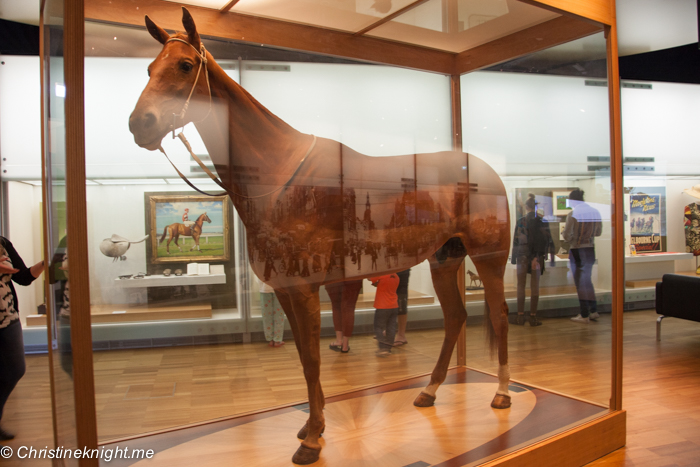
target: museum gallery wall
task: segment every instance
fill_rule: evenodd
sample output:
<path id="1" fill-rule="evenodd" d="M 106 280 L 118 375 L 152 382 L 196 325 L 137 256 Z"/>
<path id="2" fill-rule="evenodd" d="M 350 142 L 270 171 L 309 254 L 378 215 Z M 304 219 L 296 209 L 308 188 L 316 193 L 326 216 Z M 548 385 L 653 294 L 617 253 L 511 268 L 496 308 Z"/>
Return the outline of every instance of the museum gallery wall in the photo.
<path id="1" fill-rule="evenodd" d="M 608 155 L 605 88 L 585 86 L 583 78 L 575 78 L 482 72 L 462 76 L 463 108 L 476 109 L 464 115 L 465 151 L 484 156 L 502 176 L 511 197 L 516 189 L 530 186 L 555 189 L 579 186 L 591 197 L 600 186 L 586 169 L 588 156 Z M 378 155 L 437 151 L 449 146 L 446 78 L 435 75 L 385 67 L 291 63 L 287 72 L 243 70 L 247 88 L 269 108 L 302 131 L 337 139 L 363 152 Z M 123 121 L 134 99 L 110 97 L 106 90 L 118 85 L 126 95 L 137 96 L 147 79 L 143 70 L 149 59 L 86 58 L 87 178 L 168 178 L 133 186 L 89 185 L 89 209 L 96 213 L 93 224 L 104 228 L 94 234 L 95 244 L 113 233 L 137 237 L 144 234 L 143 192 L 164 190 L 181 191 L 184 186 L 173 177 L 172 170 L 163 159 L 134 147 Z M 688 197 L 680 192 L 695 183 L 676 176 L 694 174 L 684 166 L 694 143 L 691 131 L 685 131 L 683 126 L 693 121 L 693 106 L 684 105 L 697 90 L 694 86 L 654 82 L 652 90 L 623 89 L 625 155 L 655 157 L 655 171 L 637 181 L 628 174 L 629 186 L 667 186 L 668 251 L 684 251 L 682 227 L 672 216 L 680 218 Z M 0 78 L 22 84 L 21 92 L 10 93 L 4 85 L 2 113 L 21 105 L 29 110 L 3 120 L 4 180 L 33 180 L 39 175 L 38 140 L 22 136 L 35 126 L 39 115 L 18 96 L 36 96 L 38 59 L 30 57 L 5 57 Z M 136 274 L 146 267 L 145 244 L 130 250 L 130 261 L 112 265 L 103 281 L 127 273 Z M 10 209 L 12 228 L 23 231 L 39 222 L 37 212 L 30 218 L 24 210 Z M 184 149 L 166 140 L 164 144 L 176 163 L 186 167 L 191 162 Z M 93 289 L 94 299 L 121 292 L 101 285 L 97 266 Z M 432 292 L 427 273 L 412 275 L 427 295 Z M 551 118 L 554 103 L 571 107 L 565 118 Z M 196 153 L 205 152 L 195 130 L 187 130 Z M 35 290 L 23 301 L 39 305 L 41 296 Z M 546 88 L 550 94 L 545 104 L 534 101 Z M 587 174 L 572 184 L 566 173 Z M 659 128 L 678 137 L 658 139 Z M 119 200 L 115 206 L 105 206 L 96 199 Z M 691 269 L 691 260 L 678 265 L 679 270 Z M 688 115 L 678 119 L 661 119 L 661 115 Z M 514 137 L 502 137 L 505 130 L 520 132 Z M 29 200 L 26 194 L 17 194 L 11 200 Z M 492 102 L 493 87 L 503 90 Z M 11 192 L 26 193 L 27 188 L 16 187 Z M 372 109 L 370 119 L 365 118 L 364 108 Z M 337 92 L 342 88 L 355 88 L 356 92 Z M 114 110 L 108 113 L 100 112 L 107 104 Z M 339 118 L 328 117 L 342 107 Z M 93 254 L 92 261 L 105 259 Z M 230 72 L 238 80 L 238 69 Z M 390 104 L 401 100 L 400 107 Z M 361 93 L 361 99 L 349 97 Z M 512 222 L 516 211 L 511 208 Z"/>

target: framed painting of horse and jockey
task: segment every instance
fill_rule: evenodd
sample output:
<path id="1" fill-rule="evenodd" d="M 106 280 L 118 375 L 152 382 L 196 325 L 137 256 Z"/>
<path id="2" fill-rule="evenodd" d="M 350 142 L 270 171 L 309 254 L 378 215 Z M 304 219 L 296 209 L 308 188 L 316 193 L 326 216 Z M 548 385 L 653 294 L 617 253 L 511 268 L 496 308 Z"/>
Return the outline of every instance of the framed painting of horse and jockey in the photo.
<path id="1" fill-rule="evenodd" d="M 150 245 L 150 260 L 153 264 L 176 262 L 203 261 L 213 262 L 230 260 L 230 207 L 228 195 L 212 197 L 174 192 L 159 192 L 157 193 L 145 193 L 145 207 Z"/>

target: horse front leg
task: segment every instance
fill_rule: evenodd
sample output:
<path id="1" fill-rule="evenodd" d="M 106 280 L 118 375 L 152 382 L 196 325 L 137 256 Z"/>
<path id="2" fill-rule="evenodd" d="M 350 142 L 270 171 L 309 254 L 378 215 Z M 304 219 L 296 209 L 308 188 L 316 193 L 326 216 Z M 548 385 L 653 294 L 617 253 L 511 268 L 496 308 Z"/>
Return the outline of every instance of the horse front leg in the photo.
<path id="1" fill-rule="evenodd" d="M 459 288 L 457 275 L 464 258 L 449 258 L 440 264 L 433 255 L 430 261 L 432 281 L 444 315 L 444 321 L 445 335 L 440 355 L 431 376 L 429 384 L 414 401 L 414 405 L 418 407 L 428 407 L 433 405 L 436 398 L 436 392 L 440 384 L 444 382 L 451 357 L 457 340 L 467 315 L 462 299 L 462 293 Z"/>
<path id="2" fill-rule="evenodd" d="M 313 463 L 318 460 L 321 449 L 319 438 L 325 427 L 325 419 L 323 413 L 325 401 L 320 382 L 320 303 L 318 286 L 303 289 L 287 294 L 287 306 L 291 306 L 294 322 L 293 331 L 296 327 L 295 341 L 303 368 L 306 381 L 309 401 L 310 413 L 306 424 L 300 431 L 298 435 L 304 437 L 301 445 L 293 456 L 292 461 L 297 464 L 305 465 Z"/>
<path id="3" fill-rule="evenodd" d="M 503 278 L 507 257 L 499 255 L 485 255 L 481 259 L 479 256 L 471 257 L 483 284 L 488 313 L 487 320 L 489 339 L 492 350 L 497 348 L 499 364 L 498 372 L 499 386 L 490 406 L 497 409 L 504 409 L 511 406 L 511 399 L 508 389 L 510 378 L 510 374 L 508 362 L 508 345 L 507 341 L 508 331 L 508 307 L 505 300 Z"/>
<path id="4" fill-rule="evenodd" d="M 301 342 L 300 337 L 299 328 L 294 314 L 292 302 L 289 295 L 281 291 L 275 291 L 279 302 L 286 316 L 294 338 L 294 342 L 301 361 L 303 355 L 300 343 Z M 301 429 L 297 432 L 297 438 L 301 440 L 305 439 L 308 433 L 308 418 L 307 420 Z M 303 360 L 302 365 L 303 367 Z"/>

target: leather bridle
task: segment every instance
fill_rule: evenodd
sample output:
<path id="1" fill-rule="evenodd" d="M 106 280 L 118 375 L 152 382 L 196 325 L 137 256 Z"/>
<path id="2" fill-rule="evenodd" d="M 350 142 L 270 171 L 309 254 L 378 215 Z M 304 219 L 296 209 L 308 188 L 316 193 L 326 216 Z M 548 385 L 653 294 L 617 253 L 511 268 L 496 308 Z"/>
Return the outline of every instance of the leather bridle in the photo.
<path id="1" fill-rule="evenodd" d="M 190 92 L 179 114 L 173 113 L 172 138 L 178 137 L 182 142 L 192 157 L 206 174 L 220 187 L 225 191 L 221 193 L 208 193 L 196 187 L 196 186 L 174 165 L 160 144 L 158 149 L 162 152 L 184 182 L 198 192 L 207 196 L 215 197 L 230 194 L 246 199 L 262 198 L 282 189 L 288 185 L 297 173 L 316 144 L 316 135 L 310 135 L 314 137 L 310 146 L 294 172 L 287 182 L 279 187 L 267 193 L 251 197 L 239 194 L 226 187 L 217 176 L 212 173 L 209 169 L 193 151 L 183 132 L 175 135 L 176 123 L 177 117 L 184 123 L 184 118 L 189 106 L 190 101 L 199 80 L 200 73 L 203 67 L 209 96 L 209 108 L 207 114 L 199 122 L 205 120 L 211 112 L 212 104 L 212 97 L 211 88 L 208 75 L 206 49 L 201 43 L 199 52 L 193 45 L 186 41 L 176 37 L 172 37 L 166 43 L 173 41 L 181 42 L 193 48 L 200 60 L 197 74 Z M 184 128 L 184 124 L 178 128 Z"/>

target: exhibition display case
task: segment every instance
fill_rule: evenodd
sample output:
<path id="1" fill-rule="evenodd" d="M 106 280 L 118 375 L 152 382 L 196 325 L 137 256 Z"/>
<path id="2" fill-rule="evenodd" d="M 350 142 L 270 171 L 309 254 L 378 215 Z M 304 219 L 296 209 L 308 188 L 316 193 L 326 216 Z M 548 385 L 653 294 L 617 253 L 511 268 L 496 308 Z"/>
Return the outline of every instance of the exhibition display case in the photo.
<path id="1" fill-rule="evenodd" d="M 155 445 L 163 463 L 196 455 L 212 466 L 227 457 L 290 464 L 297 432 L 307 418 L 308 372 L 295 348 L 309 345 L 286 319 L 277 335 L 265 309 L 265 282 L 291 297 L 319 287 L 320 381 L 326 396 L 326 426 L 318 465 L 368 465 L 408 465 L 414 462 L 521 465 L 543 458 L 558 459 L 572 442 L 597 448 L 567 453 L 580 465 L 624 445 L 624 414 L 621 404 L 621 319 L 624 301 L 647 303 L 647 283 L 661 271 L 689 270 L 693 255 L 685 253 L 677 223 L 670 223 L 688 179 L 655 178 L 623 179 L 613 2 L 499 1 L 487 8 L 467 1 L 389 2 L 343 2 L 342 8 L 305 1 L 303 7 L 245 0 L 228 6 L 186 2 L 209 58 L 200 82 L 196 63 L 175 66 L 190 73 L 188 84 L 173 96 L 173 122 L 189 111 L 187 124 L 157 141 L 145 140 L 138 125 L 155 125 L 155 110 L 136 121 L 155 76 L 160 76 L 164 35 L 184 29 L 182 5 L 166 1 L 86 0 L 70 6 L 45 1 L 42 27 L 43 189 L 11 159 L 4 180 L 11 184 L 10 209 L 21 206 L 26 192 L 41 198 L 45 256 L 52 259 L 45 292 L 47 315 L 27 317 L 26 328 L 49 329 L 57 440 L 64 445 Z M 405 339 L 386 358 L 376 355 L 374 277 L 409 269 Z M 349 351 L 339 351 L 328 283 L 360 281 Z M 456 282 L 467 313 L 466 327 L 441 309 L 452 306 L 436 272 L 467 255 Z M 233 158 L 259 149 L 266 158 L 284 153 L 262 128 L 269 124 L 304 136 L 293 161 Z M 529 212 L 540 221 L 547 246 L 525 262 L 521 239 Z M 413 399 L 434 384 L 429 376 L 439 358 L 449 370 L 433 407 L 415 408 Z M 596 212 L 590 246 L 572 238 L 573 211 Z M 508 366 L 488 346 L 482 327 L 505 329 Z M 252 112 L 239 119 L 231 109 L 250 96 L 264 118 Z M 224 74 L 239 95 L 228 101 L 218 87 Z M 652 224 L 636 223 L 641 202 L 648 202 Z M 453 353 L 444 351 L 443 332 L 460 336 Z M 493 305 L 501 295 L 508 309 L 496 320 Z M 594 246 L 596 255 L 579 262 L 577 249 Z M 224 114 L 233 132 L 206 119 Z M 195 439 L 215 449 L 187 453 Z M 490 401 L 497 391 L 509 394 L 507 406 Z M 386 421 L 379 432 L 368 428 L 377 417 Z M 271 429 L 280 440 L 256 436 Z M 145 25 L 144 14 L 165 30 Z M 367 440 L 360 450 L 351 439 Z M 594 64 L 580 70 L 570 63 Z"/>

